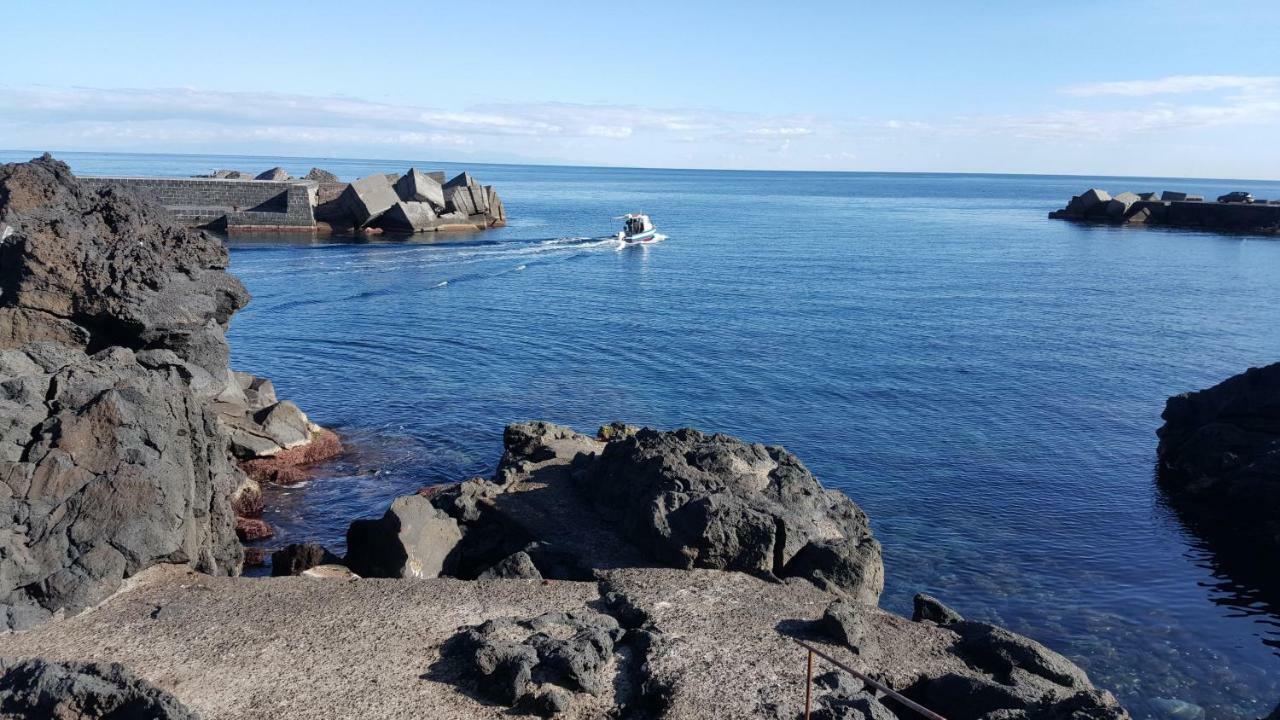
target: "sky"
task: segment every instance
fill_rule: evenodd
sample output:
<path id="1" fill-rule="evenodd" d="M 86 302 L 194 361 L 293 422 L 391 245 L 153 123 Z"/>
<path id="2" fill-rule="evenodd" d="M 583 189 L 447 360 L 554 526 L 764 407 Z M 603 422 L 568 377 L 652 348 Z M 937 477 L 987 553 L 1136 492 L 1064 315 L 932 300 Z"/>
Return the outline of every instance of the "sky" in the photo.
<path id="1" fill-rule="evenodd" d="M 5 62 L 0 78 L 0 149 L 22 150 L 202 153 L 695 168 L 1041 173 L 1278 179 L 1280 169 L 1280 3 L 1160 2 L 788 2 L 561 2 L 203 1 L 0 0 Z"/>

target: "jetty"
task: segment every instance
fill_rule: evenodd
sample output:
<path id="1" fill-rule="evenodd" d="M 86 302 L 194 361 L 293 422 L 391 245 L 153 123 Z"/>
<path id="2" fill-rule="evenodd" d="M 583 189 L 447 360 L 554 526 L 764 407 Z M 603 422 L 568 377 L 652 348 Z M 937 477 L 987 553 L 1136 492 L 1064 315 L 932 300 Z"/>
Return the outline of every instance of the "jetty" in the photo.
<path id="1" fill-rule="evenodd" d="M 237 171 L 221 170 L 204 177 L 82 176 L 79 181 L 90 188 L 113 187 L 137 194 L 162 206 L 175 221 L 188 227 L 212 229 L 227 232 L 265 231 L 409 233 L 484 229 L 506 225 L 505 206 L 492 186 L 482 185 L 466 171 L 447 181 L 444 171 L 424 172 L 412 168 L 403 175 L 376 173 L 347 184 L 328 171 L 314 169 L 303 178 L 292 178 L 279 167 L 253 176 Z"/>
<path id="2" fill-rule="evenodd" d="M 1113 196 L 1104 190 L 1093 188 L 1073 197 L 1064 208 L 1049 213 L 1048 218 L 1116 225 L 1153 225 L 1263 234 L 1280 234 L 1280 201 L 1256 200 L 1243 202 L 1206 201 L 1203 197 L 1175 191 L 1138 193 L 1126 192 Z"/>

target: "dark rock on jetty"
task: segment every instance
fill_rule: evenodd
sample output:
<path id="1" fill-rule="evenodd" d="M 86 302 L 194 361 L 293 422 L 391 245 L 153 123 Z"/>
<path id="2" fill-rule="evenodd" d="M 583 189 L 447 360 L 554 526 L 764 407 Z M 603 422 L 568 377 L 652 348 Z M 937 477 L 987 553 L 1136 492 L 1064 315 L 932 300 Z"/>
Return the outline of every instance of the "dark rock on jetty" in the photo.
<path id="1" fill-rule="evenodd" d="M 0 444 L 0 628 L 25 628 L 62 609 L 72 613 L 100 602 L 119 587 L 123 579 L 156 563 L 181 563 L 211 574 L 236 574 L 242 565 L 232 497 L 247 481 L 229 452 L 230 433 L 217 407 L 234 407 L 245 394 L 230 369 L 224 332 L 233 313 L 250 299 L 240 283 L 225 271 L 228 254 L 217 239 L 176 226 L 161 208 L 113 187 L 80 185 L 65 165 L 46 156 L 32 162 L 0 166 L 0 222 L 5 228 L 0 250 Z"/>
<path id="2" fill-rule="evenodd" d="M 1065 208 L 1049 213 L 1049 218 L 1118 225 L 1140 225 L 1145 224 L 1269 234 L 1280 233 L 1280 202 L 1257 201 L 1251 204 L 1239 203 L 1205 202 L 1204 198 L 1180 192 L 1166 191 L 1159 194 L 1152 192 L 1141 193 L 1123 192 L 1113 197 L 1105 190 L 1091 189 L 1071 199 Z"/>
<path id="3" fill-rule="evenodd" d="M 36 659 L 19 662 L 0 660 L 0 717 L 12 720 L 47 720 L 52 719 L 85 720 L 196 720 L 196 716 L 172 695 L 137 677 L 121 665 L 113 663 L 56 663 Z"/>
<path id="4" fill-rule="evenodd" d="M 1158 431 L 1158 478 L 1172 505 L 1193 530 L 1207 539 L 1225 564 L 1234 567 L 1236 573 L 1254 577 L 1249 583 L 1262 585 L 1278 598 L 1280 590 L 1273 571 L 1280 559 L 1280 363 L 1246 371 L 1207 389 L 1170 398 L 1163 413 L 1164 424 Z"/>

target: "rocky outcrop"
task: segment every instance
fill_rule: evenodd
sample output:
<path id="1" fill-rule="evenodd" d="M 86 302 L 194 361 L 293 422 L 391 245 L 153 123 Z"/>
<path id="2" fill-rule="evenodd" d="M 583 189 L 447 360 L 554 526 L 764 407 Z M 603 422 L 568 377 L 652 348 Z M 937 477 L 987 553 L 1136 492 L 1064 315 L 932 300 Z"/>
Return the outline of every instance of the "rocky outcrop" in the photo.
<path id="1" fill-rule="evenodd" d="M 229 368 L 225 329 L 233 313 L 249 300 L 243 286 L 225 271 L 228 254 L 216 238 L 176 226 L 159 207 L 112 186 L 79 184 L 65 165 L 47 156 L 31 162 L 0 166 L 0 222 L 9 230 L 0 245 L 0 512 L 0 628 L 25 628 L 59 611 L 75 612 L 95 604 L 120 587 L 122 580 L 156 563 L 182 563 L 209 574 L 239 573 L 243 556 L 237 536 L 262 537 L 270 528 L 236 521 L 236 508 L 260 511 L 260 502 L 232 458 L 230 429 L 219 409 L 269 394 L 262 383 L 245 390 Z"/>
<path id="2" fill-rule="evenodd" d="M 13 720 L 45 720 L 54 718 L 72 720 L 125 720 L 134 718 L 152 720 L 196 720 L 196 716 L 172 695 L 137 677 L 123 666 L 115 663 L 59 663 L 40 660 L 8 661 L 0 659 L 0 717 Z"/>
<path id="3" fill-rule="evenodd" d="M 669 566 L 716 568 L 806 578 L 822 586 L 847 592 L 863 602 L 876 603 L 883 588 L 883 568 L 879 544 L 873 537 L 867 517 L 843 492 L 825 489 L 797 458 L 781 448 L 746 443 L 724 435 L 707 435 L 689 428 L 666 433 L 645 429 L 606 444 L 597 459 L 574 476 L 578 487 L 600 513 L 651 558 Z"/>
<path id="4" fill-rule="evenodd" d="M 1158 481 L 1171 505 L 1192 531 L 1205 538 L 1227 571 L 1239 581 L 1259 587 L 1271 597 L 1280 598 L 1280 585 L 1273 569 L 1280 558 L 1280 362 L 1241 373 L 1205 390 L 1170 397 L 1162 416 L 1165 422 L 1158 432 Z"/>
<path id="5" fill-rule="evenodd" d="M 1240 203 L 1205 202 L 1203 197 L 1175 191 L 1137 193 L 1123 192 L 1113 197 L 1107 191 L 1094 188 L 1072 197 L 1064 208 L 1049 213 L 1048 218 L 1117 225 L 1159 225 L 1202 228 L 1268 234 L 1280 233 L 1280 202 L 1257 201 L 1250 204 Z"/>
<path id="6" fill-rule="evenodd" d="M 80 186 L 65 165 L 46 156 L 33 162 L 0 166 L 0 218 L 14 230 L 0 245 L 0 382 L 4 386 L 0 500 L 5 507 L 0 535 L 0 604 L 7 627 L 25 627 L 57 610 L 76 611 L 100 601 L 130 575 L 156 562 L 181 562 L 210 573 L 237 573 L 242 555 L 234 534 L 230 498 L 241 477 L 228 455 L 226 434 L 209 404 L 231 381 L 224 331 L 231 314 L 249 299 L 241 284 L 225 272 L 227 253 L 215 239 L 174 226 L 158 208 L 110 188 L 91 191 Z"/>
<path id="7" fill-rule="evenodd" d="M 861 602 L 875 604 L 884 585 L 881 553 L 864 512 L 841 492 L 825 490 L 799 460 L 781 448 L 748 444 L 726 435 L 708 435 L 689 429 L 666 432 L 615 425 L 601 429 L 605 442 L 547 422 L 509 425 L 504 432 L 505 451 L 494 477 L 426 491 L 432 505 L 456 521 L 461 537 L 406 537 L 405 527 L 429 527 L 420 523 L 401 524 L 387 519 L 353 523 L 348 543 L 362 558 L 363 575 L 372 574 L 367 552 L 389 552 L 390 564 L 398 568 L 404 562 L 405 548 L 414 543 L 446 544 L 433 554 L 446 553 L 450 562 L 439 571 L 465 578 L 508 573 L 526 557 L 541 578 L 586 579 L 596 570 L 650 564 L 672 567 L 737 570 L 772 577 L 800 577 Z M 366 541 L 375 522 L 381 537 L 398 536 L 389 546 Z M 520 575 L 533 576 L 528 567 Z"/>
<path id="8" fill-rule="evenodd" d="M 867 603 L 864 589 L 805 574 L 780 577 L 768 566 L 722 563 L 723 570 L 697 567 L 700 558 L 770 557 L 779 535 L 741 533 L 669 535 L 660 531 L 661 511 L 637 530 L 625 528 L 598 487 L 606 470 L 644 499 L 673 482 L 769 516 L 801 533 L 829 527 L 848 533 L 859 513 L 831 499 L 785 450 L 751 446 L 729 437 L 609 426 L 607 442 L 544 422 L 509 425 L 496 474 L 398 499 L 381 519 L 355 522 L 349 535 L 348 565 L 367 574 L 413 580 L 362 579 L 337 565 L 320 546 L 296 547 L 273 560 L 283 571 L 301 568 L 301 578 L 279 577 L 268 583 L 202 576 L 154 568 L 94 612 L 0 642 L 0 655 L 57 652 L 64 657 L 117 660 L 176 684 L 184 703 L 214 715 L 239 715 L 253 710 L 252 697 L 276 697 L 303 682 L 324 688 L 323 702 L 359 706 L 364 714 L 386 716 L 429 707 L 443 717 L 490 717 L 507 712 L 573 718 L 801 717 L 804 642 L 951 718 L 997 720 L 1020 718 L 1127 719 L 1112 697 L 1092 686 L 1081 669 L 1042 645 L 989 624 L 967 621 L 934 598 L 919 596 L 915 623 Z M 822 674 L 813 689 L 815 717 L 890 719 L 906 711 L 890 697 L 875 695 L 851 676 Z M 307 663 L 286 663 L 244 638 L 288 637 L 291 647 L 308 647 Z M 314 711 L 310 699 L 292 696 L 291 712 Z M 785 513 L 771 506 L 781 496 L 794 505 Z M 623 468 L 623 457 L 642 463 L 639 469 Z M 673 553 L 661 548 L 690 547 L 698 552 Z"/>

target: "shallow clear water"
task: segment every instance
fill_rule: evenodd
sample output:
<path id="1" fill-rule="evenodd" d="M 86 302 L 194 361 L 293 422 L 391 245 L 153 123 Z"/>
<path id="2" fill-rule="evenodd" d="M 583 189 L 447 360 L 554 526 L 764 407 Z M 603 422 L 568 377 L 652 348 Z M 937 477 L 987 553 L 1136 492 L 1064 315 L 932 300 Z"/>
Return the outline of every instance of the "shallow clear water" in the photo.
<path id="1" fill-rule="evenodd" d="M 1214 196 L 1236 188 L 1280 198 L 1280 183 L 1019 176 L 760 173 L 471 166 L 476 176 L 500 190 L 512 221 L 505 229 L 447 238 L 361 242 L 282 236 L 232 237 L 232 268 L 255 296 L 230 331 L 235 366 L 274 378 L 278 391 L 351 440 L 354 450 L 305 487 L 279 492 L 267 519 L 283 531 L 279 542 L 312 537 L 337 548 L 352 517 L 379 515 L 392 498 L 427 484 L 489 473 L 498 457 L 504 423 L 539 417 L 589 431 L 613 419 L 662 427 L 694 426 L 787 446 L 828 485 L 842 488 L 866 509 L 884 546 L 888 580 L 883 605 L 906 613 L 917 590 L 935 594 L 969 616 L 999 622 L 1070 655 L 1141 717 L 1168 717 L 1166 698 L 1196 702 L 1212 718 L 1261 717 L 1280 699 L 1280 619 L 1256 591 L 1216 572 L 1215 559 L 1164 506 L 1151 478 L 1159 416 L 1168 395 L 1210 385 L 1246 367 L 1280 360 L 1280 240 L 1171 230 L 1088 227 L 1047 220 L 1045 214 L 1092 184 L 1119 190 L 1183 189 Z M 407 163 L 160 156 L 66 155 L 81 172 L 187 174 L 224 166 L 256 170 L 279 164 L 298 174 L 317 164 L 346 177 L 404 168 Z M 615 231 L 614 214 L 647 211 L 670 240 L 642 249 L 589 240 Z"/>

